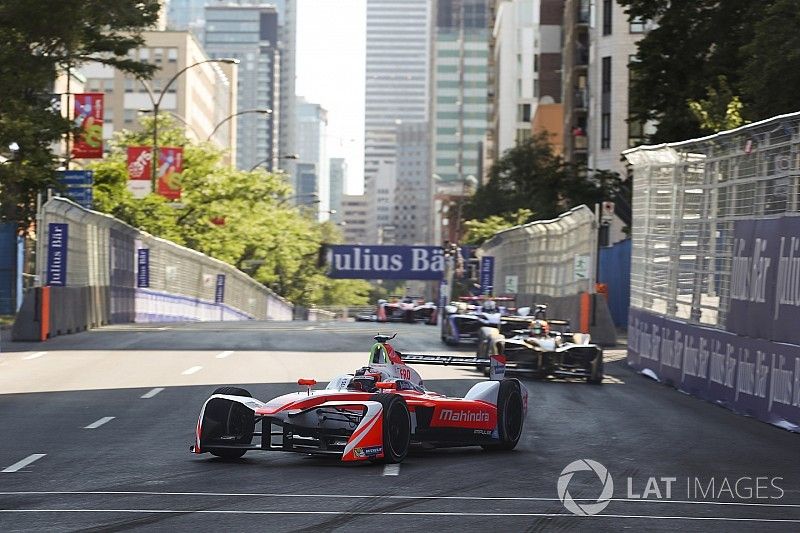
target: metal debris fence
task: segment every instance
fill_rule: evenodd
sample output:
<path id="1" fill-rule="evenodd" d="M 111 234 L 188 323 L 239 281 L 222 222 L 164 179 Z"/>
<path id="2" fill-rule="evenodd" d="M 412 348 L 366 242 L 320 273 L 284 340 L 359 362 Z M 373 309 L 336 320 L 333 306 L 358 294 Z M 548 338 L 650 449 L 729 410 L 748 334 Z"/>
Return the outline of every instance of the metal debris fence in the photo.
<path id="1" fill-rule="evenodd" d="M 516 292 L 554 297 L 570 296 L 585 292 L 594 293 L 597 256 L 597 230 L 595 214 L 587 207 L 583 205 L 572 209 L 552 220 L 537 221 L 511 228 L 496 234 L 479 248 L 478 255 L 494 256 L 495 260 L 494 281 L 495 294 L 503 294 L 508 276 L 516 277 Z"/>
<path id="2" fill-rule="evenodd" d="M 231 265 L 136 229 L 108 215 L 84 209 L 65 198 L 53 198 L 43 206 L 39 223 L 41 229 L 38 257 L 46 258 L 50 223 L 65 223 L 69 225 L 67 250 L 66 287 L 107 287 L 110 322 L 194 320 L 239 320 L 243 319 L 292 320 L 293 305 Z M 145 288 L 137 282 L 137 250 L 149 249 L 148 281 Z M 48 262 L 42 259 L 37 266 L 40 283 L 46 285 Z M 224 276 L 224 289 L 220 292 L 218 281 L 220 275 Z"/>

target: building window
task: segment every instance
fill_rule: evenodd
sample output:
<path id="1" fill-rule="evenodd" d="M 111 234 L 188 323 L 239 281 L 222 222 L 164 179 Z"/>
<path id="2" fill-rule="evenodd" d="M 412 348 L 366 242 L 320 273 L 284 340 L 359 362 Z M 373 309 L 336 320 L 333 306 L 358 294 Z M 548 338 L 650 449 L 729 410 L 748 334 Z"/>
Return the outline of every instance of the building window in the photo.
<path id="1" fill-rule="evenodd" d="M 646 19 L 639 17 L 634 17 L 630 22 L 630 33 L 635 34 L 641 33 L 645 33 L 647 28 Z"/>
<path id="2" fill-rule="evenodd" d="M 539 68 L 539 56 L 540 55 L 536 54 L 534 56 L 534 64 L 533 66 L 534 72 L 538 72 Z"/>
<path id="3" fill-rule="evenodd" d="M 602 29 L 604 35 L 611 35 L 612 33 L 613 2 L 613 0 L 603 0 Z"/>
<path id="4" fill-rule="evenodd" d="M 517 118 L 517 122 L 525 122 L 527 123 L 531 121 L 531 104 L 527 103 L 518 105 Z"/>
<path id="5" fill-rule="evenodd" d="M 601 75 L 601 149 L 606 149 L 610 148 L 611 138 L 611 94 L 612 58 L 609 56 L 602 58 Z"/>
<path id="6" fill-rule="evenodd" d="M 609 149 L 611 142 L 611 117 L 610 113 L 603 113 L 601 116 L 601 149 Z"/>
<path id="7" fill-rule="evenodd" d="M 177 62 L 178 52 L 177 48 L 169 48 L 167 51 L 168 62 L 172 63 Z"/>
<path id="8" fill-rule="evenodd" d="M 134 81 L 132 78 L 125 78 L 124 89 L 125 93 L 133 93 Z"/>
<path id="9" fill-rule="evenodd" d="M 611 56 L 602 57 L 601 86 L 602 93 L 611 93 Z"/>

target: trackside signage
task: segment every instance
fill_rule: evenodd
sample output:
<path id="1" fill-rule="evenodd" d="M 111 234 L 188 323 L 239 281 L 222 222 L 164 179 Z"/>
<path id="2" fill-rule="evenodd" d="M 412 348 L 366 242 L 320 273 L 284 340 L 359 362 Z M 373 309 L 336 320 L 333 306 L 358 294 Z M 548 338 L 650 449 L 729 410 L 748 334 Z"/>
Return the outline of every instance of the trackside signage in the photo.
<path id="1" fill-rule="evenodd" d="M 661 381 L 670 384 L 683 391 L 724 406 L 732 410 L 787 429 L 800 432 L 800 346 L 746 337 L 721 330 L 703 327 L 661 317 L 639 309 L 631 308 L 629 315 L 628 338 L 628 363 L 636 369 L 655 376 Z"/>
<path id="2" fill-rule="evenodd" d="M 800 244 L 800 217 L 782 217 L 774 219 L 754 220 L 737 220 L 734 225 L 733 252 L 730 283 L 730 301 L 726 329 L 732 333 L 800 345 Z"/>
<path id="3" fill-rule="evenodd" d="M 327 249 L 327 262 L 329 269 L 329 277 L 336 279 L 389 279 L 412 280 L 440 280 L 444 276 L 445 258 L 441 247 L 430 246 L 330 245 Z"/>
<path id="4" fill-rule="evenodd" d="M 47 285 L 52 286 L 66 286 L 67 270 L 68 223 L 50 223 L 48 227 L 47 279 Z"/>

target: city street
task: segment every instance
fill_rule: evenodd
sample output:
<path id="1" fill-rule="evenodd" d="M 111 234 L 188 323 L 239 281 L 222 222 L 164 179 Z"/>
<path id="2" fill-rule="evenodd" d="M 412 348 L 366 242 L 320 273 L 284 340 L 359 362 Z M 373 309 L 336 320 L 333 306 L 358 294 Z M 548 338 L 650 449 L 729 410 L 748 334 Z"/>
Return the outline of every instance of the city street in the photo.
<path id="1" fill-rule="evenodd" d="M 515 451 L 497 454 L 470 448 L 412 453 L 401 465 L 348 464 L 296 454 L 249 452 L 243 459 L 229 462 L 188 452 L 200 406 L 217 385 L 242 385 L 262 401 L 297 389 L 296 378 L 314 378 L 321 382 L 364 365 L 373 335 L 380 330 L 400 332 L 394 344 L 400 351 L 450 353 L 440 342 L 438 329 L 431 326 L 293 322 L 240 322 L 115 326 L 57 338 L 42 344 L 5 343 L 0 357 L 0 530 L 9 531 L 131 530 L 141 528 L 178 531 L 259 529 L 271 531 L 401 529 L 537 531 L 543 530 L 784 531 L 800 529 L 800 437 L 664 387 L 626 368 L 623 349 L 606 350 L 606 379 L 602 387 L 567 381 L 524 381 L 530 392 L 524 435 Z M 569 464 L 584 458 L 605 465 L 614 484 L 610 503 L 595 516 L 575 516 L 563 506 L 556 488 L 560 473 Z M 428 389 L 459 397 L 483 377 L 473 370 L 419 366 Z M 580 503 L 595 503 L 604 486 L 593 472 L 582 471 L 569 482 L 569 495 Z"/>

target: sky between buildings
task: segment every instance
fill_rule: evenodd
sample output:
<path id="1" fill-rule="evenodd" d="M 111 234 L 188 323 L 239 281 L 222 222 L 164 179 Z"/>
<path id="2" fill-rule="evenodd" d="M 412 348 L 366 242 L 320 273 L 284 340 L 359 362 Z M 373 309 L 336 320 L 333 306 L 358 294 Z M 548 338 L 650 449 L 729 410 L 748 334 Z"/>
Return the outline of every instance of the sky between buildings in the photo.
<path id="1" fill-rule="evenodd" d="M 296 94 L 321 105 L 328 111 L 328 157 L 345 157 L 348 167 L 347 194 L 359 194 L 363 188 L 364 128 L 364 99 L 366 28 L 366 0 L 299 0 L 298 13 L 296 81 Z"/>

